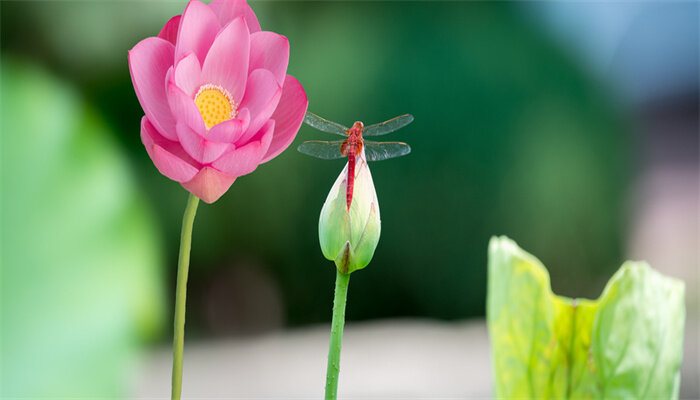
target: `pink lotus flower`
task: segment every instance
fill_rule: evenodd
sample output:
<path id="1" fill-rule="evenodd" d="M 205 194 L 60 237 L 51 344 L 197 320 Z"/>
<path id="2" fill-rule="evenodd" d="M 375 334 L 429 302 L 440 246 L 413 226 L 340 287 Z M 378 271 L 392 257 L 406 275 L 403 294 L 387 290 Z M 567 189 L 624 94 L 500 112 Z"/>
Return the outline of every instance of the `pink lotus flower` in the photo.
<path id="1" fill-rule="evenodd" d="M 129 66 L 136 94 L 145 113 L 141 125 L 141 137 L 151 159 L 163 175 L 182 184 L 185 189 L 208 203 L 214 202 L 227 191 L 237 177 L 250 173 L 259 165 L 275 157 L 290 145 L 299 129 L 309 104 L 304 89 L 296 79 L 286 74 L 289 58 L 289 41 L 283 36 L 272 32 L 262 31 L 254 13 L 244 0 L 213 0 L 210 5 L 194 0 L 188 4 L 183 13 L 170 19 L 157 36 L 144 39 L 129 52 Z"/>

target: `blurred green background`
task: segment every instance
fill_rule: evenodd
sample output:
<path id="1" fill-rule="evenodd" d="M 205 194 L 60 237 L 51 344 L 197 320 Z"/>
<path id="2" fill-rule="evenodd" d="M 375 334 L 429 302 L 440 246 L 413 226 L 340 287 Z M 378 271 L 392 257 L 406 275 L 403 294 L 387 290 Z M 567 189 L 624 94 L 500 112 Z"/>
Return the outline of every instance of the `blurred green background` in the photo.
<path id="1" fill-rule="evenodd" d="M 410 156 L 371 165 L 383 216 L 382 236 L 371 266 L 354 274 L 347 317 L 350 321 L 402 317 L 454 320 L 485 315 L 486 248 L 490 235 L 506 234 L 541 259 L 551 272 L 554 291 L 569 296 L 597 297 L 605 282 L 627 256 L 631 189 L 645 160 L 638 104 L 611 80 L 602 79 L 579 52 L 548 27 L 563 24 L 546 3 L 462 2 L 264 2 L 251 2 L 263 28 L 285 34 L 291 42 L 290 72 L 305 86 L 312 112 L 348 125 L 357 119 L 372 124 L 403 113 L 413 113 L 416 122 L 390 137 L 412 144 Z M 166 344 L 169 340 L 180 223 L 188 193 L 156 171 L 139 140 L 140 109 L 128 72 L 127 51 L 145 37 L 155 35 L 171 16 L 181 13 L 186 2 L 31 2 L 2 2 L 1 20 L 2 72 L 2 392 L 8 396 L 27 395 L 77 395 L 118 395 L 125 390 L 119 379 L 137 343 Z M 323 200 L 344 163 L 307 158 L 293 149 L 302 141 L 327 137 L 304 125 L 290 149 L 249 176 L 240 177 L 221 201 L 200 206 L 195 224 L 188 295 L 187 340 L 250 334 L 329 321 L 335 270 L 318 248 L 317 223 Z M 684 103 L 696 101 L 697 90 L 686 86 L 679 92 Z M 37 383 L 29 377 L 38 365 L 50 379 Z M 60 369 L 68 360 L 84 370 Z M 684 148 L 698 139 L 682 135 Z M 109 372 L 97 367 L 108 360 L 113 363 Z"/>

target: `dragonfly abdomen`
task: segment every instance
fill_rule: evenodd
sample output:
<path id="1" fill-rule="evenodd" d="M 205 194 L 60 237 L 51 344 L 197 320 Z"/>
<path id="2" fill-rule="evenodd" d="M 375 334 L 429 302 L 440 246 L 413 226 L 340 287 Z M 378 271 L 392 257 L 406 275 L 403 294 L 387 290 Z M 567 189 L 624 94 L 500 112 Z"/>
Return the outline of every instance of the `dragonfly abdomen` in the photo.
<path id="1" fill-rule="evenodd" d="M 354 188 L 355 170 L 356 160 L 356 155 L 361 153 L 362 145 L 362 141 L 351 137 L 346 142 L 345 150 L 348 156 L 348 171 L 346 193 L 346 198 L 347 208 L 349 211 L 352 201 L 353 194 Z"/>
<path id="2" fill-rule="evenodd" d="M 348 167 L 348 172 L 346 193 L 346 197 L 347 209 L 349 210 L 351 205 L 354 187 L 355 167 L 355 154 L 349 154 Z"/>

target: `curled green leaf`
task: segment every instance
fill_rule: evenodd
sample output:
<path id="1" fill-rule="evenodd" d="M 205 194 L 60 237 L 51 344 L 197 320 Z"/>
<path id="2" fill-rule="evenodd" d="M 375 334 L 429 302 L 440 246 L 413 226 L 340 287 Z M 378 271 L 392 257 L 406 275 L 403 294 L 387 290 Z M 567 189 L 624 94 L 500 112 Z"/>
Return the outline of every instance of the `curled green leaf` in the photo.
<path id="1" fill-rule="evenodd" d="M 548 272 L 538 259 L 522 250 L 510 238 L 491 238 L 489 252 L 487 313 L 495 381 L 495 398 L 565 399 L 624 398 L 646 399 L 678 398 L 685 312 L 684 303 L 684 283 L 662 275 L 643 262 L 626 262 L 611 279 L 598 300 L 572 299 L 555 295 L 551 289 Z"/>

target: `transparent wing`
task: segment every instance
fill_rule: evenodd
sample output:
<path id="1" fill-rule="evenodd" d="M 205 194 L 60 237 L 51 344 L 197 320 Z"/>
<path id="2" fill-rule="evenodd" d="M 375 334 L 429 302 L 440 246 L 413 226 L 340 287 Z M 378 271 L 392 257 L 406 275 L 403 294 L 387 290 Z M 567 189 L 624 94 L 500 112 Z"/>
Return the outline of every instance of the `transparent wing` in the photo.
<path id="1" fill-rule="evenodd" d="M 341 152 L 341 147 L 345 140 L 339 140 L 337 141 L 307 141 L 298 146 L 298 151 L 311 156 L 323 159 L 338 159 L 344 157 Z"/>
<path id="2" fill-rule="evenodd" d="M 414 120 L 413 116 L 409 114 L 405 114 L 380 123 L 374 124 L 366 127 L 363 131 L 363 136 L 375 136 L 387 134 L 391 132 L 395 131 L 409 124 Z"/>
<path id="3" fill-rule="evenodd" d="M 321 131 L 340 135 L 347 136 L 347 132 L 349 128 L 342 125 L 325 119 L 317 115 L 310 112 L 307 112 L 304 119 L 304 122 L 312 127 Z"/>
<path id="4" fill-rule="evenodd" d="M 410 153 L 411 149 L 408 144 L 401 142 L 375 142 L 364 140 L 364 146 L 365 156 L 368 161 L 379 161 L 402 156 Z"/>

